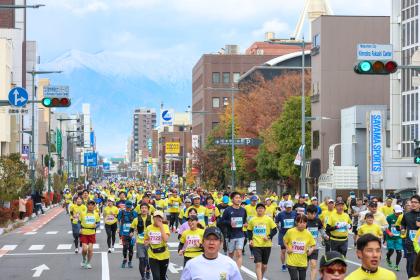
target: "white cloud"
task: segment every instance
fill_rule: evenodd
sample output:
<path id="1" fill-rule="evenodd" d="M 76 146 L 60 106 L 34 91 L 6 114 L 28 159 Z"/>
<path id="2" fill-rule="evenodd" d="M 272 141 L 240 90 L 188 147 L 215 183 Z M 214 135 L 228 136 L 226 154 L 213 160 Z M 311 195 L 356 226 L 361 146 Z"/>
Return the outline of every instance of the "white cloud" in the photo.
<path id="1" fill-rule="evenodd" d="M 283 22 L 279 20 L 275 19 L 271 20 L 270 20 L 263 23 L 262 27 L 258 29 L 253 31 L 252 34 L 253 36 L 262 39 L 266 31 L 267 32 L 273 32 L 275 33 L 277 38 L 281 38 L 289 36 L 291 34 L 291 30 L 289 25 L 287 22 Z"/>
<path id="2" fill-rule="evenodd" d="M 63 8 L 71 12 L 72 13 L 80 16 L 92 13 L 98 12 L 105 11 L 109 10 L 110 6 L 106 0 L 58 0 L 60 1 L 54 0 L 47 0 L 46 3 L 49 6 Z"/>

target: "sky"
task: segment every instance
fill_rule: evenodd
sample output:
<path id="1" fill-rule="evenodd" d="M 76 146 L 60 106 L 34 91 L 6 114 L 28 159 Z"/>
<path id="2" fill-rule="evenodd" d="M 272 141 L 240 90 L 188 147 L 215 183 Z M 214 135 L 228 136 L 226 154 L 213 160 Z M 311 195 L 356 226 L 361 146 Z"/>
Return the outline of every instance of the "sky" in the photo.
<path id="1" fill-rule="evenodd" d="M 69 53 L 83 54 L 83 57 L 89 57 L 90 64 L 97 70 L 116 76 L 147 76 L 158 83 L 160 79 L 171 82 L 174 87 L 186 82 L 190 83 L 192 68 L 203 53 L 215 53 L 227 44 L 238 44 L 242 52 L 255 41 L 264 40 L 264 32 L 270 31 L 275 32 L 277 38 L 289 38 L 293 32 L 304 5 L 304 0 L 120 0 L 30 0 L 29 3 L 46 4 L 42 8 L 28 11 L 28 40 L 36 40 L 38 44 L 38 53 L 42 64 L 48 64 Z M 335 15 L 390 15 L 391 0 L 329 0 Z M 113 141 L 113 148 L 103 139 L 97 139 L 98 145 L 102 147 L 104 153 L 123 154 L 126 146 L 124 139 L 129 138 L 129 131 L 120 133 L 118 146 Z M 191 99 L 186 97 L 184 108 L 191 104 Z M 74 70 L 74 65 L 70 63 L 69 69 L 63 69 L 68 72 Z"/>

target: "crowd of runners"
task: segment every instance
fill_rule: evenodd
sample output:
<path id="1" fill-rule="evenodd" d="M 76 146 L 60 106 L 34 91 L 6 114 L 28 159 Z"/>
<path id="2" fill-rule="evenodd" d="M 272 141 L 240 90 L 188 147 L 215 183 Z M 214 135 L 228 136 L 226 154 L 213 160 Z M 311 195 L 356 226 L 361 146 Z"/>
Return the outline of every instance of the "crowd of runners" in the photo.
<path id="1" fill-rule="evenodd" d="M 172 234 L 179 240 L 178 253 L 185 260 L 181 279 L 242 279 L 240 272 L 245 250 L 254 261 L 257 280 L 263 280 L 270 257 L 279 258 L 275 269 L 279 270 L 280 279 L 305 280 L 309 268 L 309 279 L 340 280 L 386 280 L 396 280 L 395 271 L 405 270 L 407 279 L 420 280 L 420 199 L 417 194 L 405 201 L 390 196 L 383 202 L 376 197 L 359 198 L 353 193 L 345 200 L 339 196 L 334 200 L 328 197 L 319 203 L 318 198 L 305 195 L 292 197 L 287 191 L 280 196 L 273 192 L 258 196 L 255 192 L 245 194 L 233 191 L 206 191 L 199 187 L 184 190 L 174 187 L 152 185 L 145 182 L 108 180 L 100 183 L 64 190 L 65 208 L 70 217 L 76 254 L 81 253 L 82 257 L 81 267 L 88 269 L 92 268 L 93 245 L 96 241 L 96 233 L 102 216 L 107 237 L 108 253 L 114 253 L 115 243 L 122 245 L 121 268 L 133 268 L 135 254 L 141 279 L 166 280 L 170 256 L 168 241 Z M 352 272 L 348 271 L 346 256 L 349 247 L 353 247 L 362 266 Z M 270 256 L 273 245 L 282 247 L 280 256 Z M 379 267 L 383 256 L 386 260 L 388 268 Z M 400 267 L 401 259 L 406 257 L 406 267 Z M 382 256 L 383 248 L 386 248 L 386 254 Z"/>

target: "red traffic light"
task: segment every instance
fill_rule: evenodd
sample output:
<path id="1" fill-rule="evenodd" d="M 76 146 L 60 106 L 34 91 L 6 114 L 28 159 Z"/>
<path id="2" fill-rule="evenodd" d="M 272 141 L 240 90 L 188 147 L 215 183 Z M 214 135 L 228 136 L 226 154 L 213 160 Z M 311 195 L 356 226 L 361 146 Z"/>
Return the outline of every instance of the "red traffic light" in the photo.
<path id="1" fill-rule="evenodd" d="M 385 70 L 389 73 L 394 73 L 398 70 L 398 66 L 396 62 L 394 61 L 388 61 L 385 65 Z"/>
<path id="2" fill-rule="evenodd" d="M 42 103 L 43 106 L 46 107 L 50 108 L 53 107 L 69 107 L 71 104 L 71 102 L 69 98 L 60 98 L 56 97 L 50 98 L 46 97 L 48 98 L 43 98 Z"/>

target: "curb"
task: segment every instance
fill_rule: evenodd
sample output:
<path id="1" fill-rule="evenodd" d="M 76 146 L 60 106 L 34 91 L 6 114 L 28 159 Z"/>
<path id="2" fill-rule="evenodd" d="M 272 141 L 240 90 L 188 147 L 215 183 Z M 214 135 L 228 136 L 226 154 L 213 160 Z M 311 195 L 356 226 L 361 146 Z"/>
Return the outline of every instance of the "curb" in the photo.
<path id="1" fill-rule="evenodd" d="M 5 228 L 0 228 L 0 236 L 8 233 L 18 228 L 23 226 L 29 222 L 35 220 L 39 216 L 35 216 L 37 215 L 33 213 L 31 217 L 25 217 L 24 220 L 16 220 L 10 224 Z M 54 204 L 45 208 L 44 209 L 45 214 L 46 213 L 53 209 L 57 207 L 61 207 L 61 204 Z"/>

